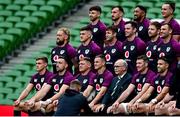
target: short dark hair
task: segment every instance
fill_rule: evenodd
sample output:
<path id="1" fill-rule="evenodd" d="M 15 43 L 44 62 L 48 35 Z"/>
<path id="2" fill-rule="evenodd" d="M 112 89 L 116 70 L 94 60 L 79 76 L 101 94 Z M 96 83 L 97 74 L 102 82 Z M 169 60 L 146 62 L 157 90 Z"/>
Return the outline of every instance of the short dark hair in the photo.
<path id="1" fill-rule="evenodd" d="M 104 61 L 106 61 L 104 54 L 100 54 L 94 57 L 96 58 L 100 58 Z"/>
<path id="2" fill-rule="evenodd" d="M 107 30 L 105 31 L 110 30 L 114 33 L 116 33 L 118 29 L 116 29 L 118 28 L 114 26 L 110 26 L 105 29 Z"/>
<path id="3" fill-rule="evenodd" d="M 144 60 L 144 62 L 148 63 L 149 61 L 146 55 L 141 55 L 137 57 L 137 60 L 140 59 Z"/>
<path id="4" fill-rule="evenodd" d="M 87 26 L 83 27 L 79 30 L 82 31 L 90 31 L 91 32 L 92 31 L 90 26 Z"/>
<path id="5" fill-rule="evenodd" d="M 161 27 L 161 23 L 160 23 L 156 21 L 152 22 L 151 21 L 150 25 L 153 25 L 158 29 L 162 28 Z"/>
<path id="6" fill-rule="evenodd" d="M 168 4 L 172 9 L 174 13 L 175 10 L 175 3 L 171 1 L 168 1 L 163 4 Z"/>
<path id="7" fill-rule="evenodd" d="M 147 9 L 143 6 L 142 5 L 138 5 L 134 8 L 138 8 L 137 7 L 141 9 L 141 10 L 145 12 L 145 15 L 147 13 Z"/>
<path id="8" fill-rule="evenodd" d="M 157 60 L 162 60 L 166 62 L 168 64 L 170 64 L 170 60 L 163 56 L 161 57 Z"/>
<path id="9" fill-rule="evenodd" d="M 131 24 L 132 27 L 136 29 L 137 29 L 137 23 L 134 21 L 128 21 L 124 24 L 126 25 L 127 24 Z"/>
<path id="10" fill-rule="evenodd" d="M 84 60 L 89 62 L 92 63 L 92 60 L 88 57 L 83 57 L 78 61 L 83 61 Z"/>
<path id="11" fill-rule="evenodd" d="M 117 8 L 122 12 L 124 13 L 124 9 L 120 6 L 113 6 L 112 9 Z"/>
<path id="12" fill-rule="evenodd" d="M 48 63 L 48 58 L 43 56 L 41 57 L 37 57 L 36 60 L 37 62 L 37 60 L 41 60 L 45 62 L 46 63 Z"/>
<path id="13" fill-rule="evenodd" d="M 90 11 L 94 10 L 100 12 L 101 14 L 102 11 L 100 6 L 93 6 L 89 8 L 89 12 Z"/>
<path id="14" fill-rule="evenodd" d="M 80 81 L 76 79 L 74 81 L 73 79 L 70 83 L 70 87 L 71 89 L 75 89 L 80 88 L 81 90 L 82 85 Z"/>
<path id="15" fill-rule="evenodd" d="M 169 29 L 173 30 L 171 29 L 173 29 L 171 25 L 168 23 L 164 23 L 160 25 L 162 26 L 161 27 L 165 25 L 168 25 Z"/>
<path id="16" fill-rule="evenodd" d="M 57 57 L 60 59 L 62 59 L 68 64 L 67 60 L 63 55 L 62 57 L 61 55 Z"/>

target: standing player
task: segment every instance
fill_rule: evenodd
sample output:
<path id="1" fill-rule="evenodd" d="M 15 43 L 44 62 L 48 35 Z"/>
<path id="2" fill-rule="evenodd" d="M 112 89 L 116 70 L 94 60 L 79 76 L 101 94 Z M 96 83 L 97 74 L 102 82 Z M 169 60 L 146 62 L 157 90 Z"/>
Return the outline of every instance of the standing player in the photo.
<path id="1" fill-rule="evenodd" d="M 82 85 L 81 92 L 83 92 L 83 95 L 89 100 L 87 101 L 91 101 L 93 100 L 89 98 L 91 98 L 90 95 L 91 93 L 94 89 L 94 81 L 96 78 L 96 74 L 93 73 L 92 70 L 91 60 L 89 58 L 85 57 L 81 59 L 80 58 L 79 65 L 79 71 L 80 73 L 76 76 L 74 77 L 79 80 Z"/>
<path id="2" fill-rule="evenodd" d="M 137 28 L 137 24 L 135 22 L 131 21 L 125 23 L 125 35 L 127 39 L 123 42 L 123 49 L 124 59 L 127 61 L 128 65 L 128 72 L 131 73 L 132 73 L 137 70 L 134 69 L 136 65 L 136 61 L 137 57 L 145 53 L 146 46 L 144 42 L 138 37 L 136 36 Z"/>
<path id="3" fill-rule="evenodd" d="M 151 40 L 148 42 L 147 41 L 146 54 L 147 58 L 148 56 L 149 62 L 149 68 L 155 72 L 157 71 L 157 66 L 158 54 L 158 50 L 157 52 L 160 42 L 161 44 L 162 40 L 159 35 L 160 33 L 161 24 L 158 22 L 151 22 L 149 27 L 148 30 L 148 34 Z"/>
<path id="4" fill-rule="evenodd" d="M 177 67 L 177 64 L 180 59 L 180 44 L 176 41 L 173 39 L 172 38 L 172 26 L 171 28 L 170 24 L 164 24 L 161 26 L 161 30 L 160 35 L 163 41 L 162 42 L 159 46 L 158 51 L 159 57 L 162 57 L 163 56 L 169 60 L 171 64 L 170 65 L 169 70 L 174 73 Z"/>
<path id="5" fill-rule="evenodd" d="M 125 22 L 123 19 L 124 11 L 122 7 L 120 6 L 113 6 L 111 12 L 111 13 L 113 24 L 111 24 L 117 28 L 116 32 L 118 34 L 116 36 L 118 40 L 122 42 L 125 41 L 126 37 L 125 36 L 125 30 L 124 32 L 125 28 L 124 30 Z"/>
<path id="6" fill-rule="evenodd" d="M 180 41 L 180 26 L 178 22 L 174 19 L 174 14 L 173 16 L 175 9 L 175 3 L 171 2 L 167 2 L 163 4 L 162 7 L 161 11 L 164 21 L 163 20 L 162 24 L 167 23 L 169 23 L 172 28 L 173 32 L 172 30 L 172 38 L 176 40 L 176 41 Z"/>
<path id="7" fill-rule="evenodd" d="M 46 111 L 44 112 L 52 114 L 54 110 L 55 106 L 56 108 L 56 103 L 55 103 L 58 98 L 64 94 L 65 90 L 69 88 L 70 82 L 74 79 L 72 74 L 67 70 L 68 66 L 67 62 L 66 61 L 63 57 L 59 57 L 57 61 L 56 68 L 58 72 L 58 73 L 53 76 L 46 84 L 44 84 L 42 89 L 33 97 L 29 100 L 27 101 L 27 105 L 32 106 L 31 111 L 35 111 L 40 109 Z M 41 101 L 41 99 L 45 96 L 46 96 L 49 98 L 45 101 Z M 45 108 L 45 110 L 43 109 L 44 108 Z"/>
<path id="8" fill-rule="evenodd" d="M 102 55 L 98 55 L 97 57 L 96 55 L 94 62 L 94 67 L 96 71 L 97 69 L 97 77 L 94 81 L 95 84 L 96 94 L 95 98 L 92 100 L 90 104 L 89 104 L 92 110 L 96 109 L 95 108 L 95 104 L 99 103 L 102 99 L 106 92 L 113 78 L 113 76 L 111 72 L 106 69 L 105 60 L 104 56 Z"/>
<path id="9" fill-rule="evenodd" d="M 93 43 L 95 42 L 91 40 L 92 36 L 92 33 L 90 27 L 84 27 L 80 29 L 80 40 L 82 44 L 78 47 L 77 52 L 77 57 L 78 61 L 84 57 L 90 58 L 92 62 L 93 61 L 94 61 L 95 56 L 101 54 L 102 52 L 101 48 L 95 43 Z"/>
<path id="10" fill-rule="evenodd" d="M 73 63 L 76 69 L 77 65 L 77 64 L 75 60 L 76 52 L 75 48 L 74 48 L 69 44 L 70 32 L 67 28 L 60 28 L 57 33 L 57 38 L 56 42 L 57 46 L 56 47 L 52 49 L 51 54 L 51 61 L 53 65 L 53 72 L 56 73 L 57 73 L 56 67 L 56 63 L 59 57 L 59 56 L 63 56 L 66 60 L 69 66 L 68 67 L 70 68 L 68 68 L 72 74 L 72 69 Z"/>
<path id="11" fill-rule="evenodd" d="M 141 5 L 137 5 L 134 10 L 134 22 L 135 20 L 137 24 L 137 28 L 138 36 L 139 37 L 145 42 L 149 41 L 150 40 L 148 34 L 148 29 L 150 21 L 150 20 L 146 18 L 147 9 L 143 6 Z"/>
<path id="12" fill-rule="evenodd" d="M 101 11 L 101 10 L 100 6 L 92 6 L 89 10 L 89 15 L 91 23 L 89 25 L 92 31 L 92 35 L 93 35 L 92 39 L 98 46 L 102 48 L 104 43 L 105 37 L 106 25 L 102 22 L 100 21 Z"/>
<path id="13" fill-rule="evenodd" d="M 44 83 L 48 83 L 47 82 L 53 74 L 47 70 L 48 61 L 47 57 L 39 57 L 37 58 L 36 59 L 36 69 L 38 73 L 37 73 L 34 75 L 32 77 L 28 85 L 27 86 L 16 101 L 14 103 L 15 108 L 14 109 L 14 115 L 16 116 L 20 116 L 20 111 L 23 110 L 21 111 L 25 111 L 27 112 L 29 108 L 24 104 L 25 103 L 21 101 L 26 98 L 33 89 L 34 88 L 37 90 L 35 91 L 39 91 L 42 87 Z M 46 97 L 41 100 L 45 100 L 47 99 Z"/>
<path id="14" fill-rule="evenodd" d="M 123 58 L 122 48 L 122 44 L 121 42 L 117 40 L 116 36 L 117 32 L 116 34 L 116 28 L 112 26 L 111 26 L 107 28 L 106 31 L 106 43 L 104 47 L 104 53 L 106 60 L 106 68 L 110 71 L 115 75 L 114 69 L 113 69 L 114 67 L 113 66 L 115 62 L 116 61 L 121 58 Z"/>

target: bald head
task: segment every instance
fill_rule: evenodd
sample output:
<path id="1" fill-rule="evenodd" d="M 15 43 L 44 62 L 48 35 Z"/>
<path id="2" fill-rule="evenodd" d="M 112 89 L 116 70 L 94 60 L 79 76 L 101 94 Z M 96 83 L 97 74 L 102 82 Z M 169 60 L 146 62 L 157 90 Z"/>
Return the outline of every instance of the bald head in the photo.
<path id="1" fill-rule="evenodd" d="M 115 63 L 114 66 L 114 70 L 117 75 L 121 75 L 125 73 L 126 71 L 127 73 L 127 69 L 128 65 L 126 61 L 122 59 L 118 59 Z"/>

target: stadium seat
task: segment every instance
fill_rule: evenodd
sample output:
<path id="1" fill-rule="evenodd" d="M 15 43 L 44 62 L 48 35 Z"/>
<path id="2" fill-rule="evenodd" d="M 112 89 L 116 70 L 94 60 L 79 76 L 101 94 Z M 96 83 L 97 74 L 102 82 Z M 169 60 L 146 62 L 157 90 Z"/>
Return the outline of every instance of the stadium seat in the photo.
<path id="1" fill-rule="evenodd" d="M 35 5 L 39 7 L 42 6 L 46 5 L 46 0 L 33 0 L 29 3 L 32 5 Z"/>
<path id="2" fill-rule="evenodd" d="M 4 6 L 0 4 L 0 10 L 4 10 Z"/>
<path id="3" fill-rule="evenodd" d="M 19 88 L 23 88 L 21 83 L 15 82 L 8 82 L 5 87 L 8 88 L 14 89 L 13 90 L 14 93 L 15 91 L 15 90 Z"/>
<path id="4" fill-rule="evenodd" d="M 55 12 L 56 12 L 56 8 L 54 6 L 50 6 L 46 5 L 47 6 L 42 6 L 38 9 L 41 11 L 47 12 L 49 15 L 50 18 L 51 16 L 51 22 L 59 17 Z"/>
<path id="5" fill-rule="evenodd" d="M 5 76 L 1 76 L 0 78 L 0 82 L 4 84 L 3 85 L 7 84 L 9 82 L 13 82 L 13 78 L 11 77 Z"/>
<path id="6" fill-rule="evenodd" d="M 5 33 L 5 29 L 1 28 L 0 29 L 0 34 L 1 34 Z"/>
<path id="7" fill-rule="evenodd" d="M 37 72 L 34 70 L 30 71 L 26 71 L 24 75 L 24 77 L 32 78 L 31 77 Z"/>
<path id="8" fill-rule="evenodd" d="M 26 76 L 21 76 L 23 77 L 16 78 L 16 80 L 14 81 L 21 83 L 21 84 L 25 84 L 29 82 L 30 81 L 30 77 Z M 28 71 L 28 70 L 27 69 L 27 71 Z"/>
<path id="9" fill-rule="evenodd" d="M 127 8 L 128 8 L 130 9 L 135 8 L 136 4 L 135 2 L 131 1 L 125 1 L 121 3 L 121 6 Z M 125 12 L 125 14 L 126 14 L 126 13 Z"/>
<path id="10" fill-rule="evenodd" d="M 88 23 L 89 25 L 89 17 L 85 17 L 81 19 L 79 23 L 87 25 Z"/>
<path id="11" fill-rule="evenodd" d="M 26 17 L 30 16 L 30 12 L 28 11 L 17 11 L 14 15 L 14 16 L 18 16 L 23 18 Z"/>
<path id="12" fill-rule="evenodd" d="M 29 11 L 31 13 L 38 10 L 38 6 L 32 5 L 27 5 L 22 8 L 24 11 Z"/>
<path id="13" fill-rule="evenodd" d="M 12 3 L 12 0 L 0 0 L 0 5 L 6 6 Z"/>
<path id="14" fill-rule="evenodd" d="M 8 10 L 1 10 L 0 12 L 0 16 L 9 17 L 7 16 L 12 16 L 13 14 L 13 12 Z"/>
<path id="15" fill-rule="evenodd" d="M 40 19 L 41 19 L 41 21 L 43 24 L 43 26 L 47 26 L 48 25 L 48 21 L 52 18 L 48 17 L 48 13 L 43 11 L 36 11 L 32 13 L 32 16 L 37 17 Z"/>
<path id="16" fill-rule="evenodd" d="M 12 105 L 14 103 L 13 100 L 6 98 L 1 100 L 0 99 L 0 104 L 5 105 Z"/>
<path id="17" fill-rule="evenodd" d="M 10 16 L 5 19 L 7 20 L 5 21 L 14 23 L 21 22 L 21 17 L 14 16 Z"/>
<path id="18" fill-rule="evenodd" d="M 13 80 L 17 77 L 21 77 L 22 75 L 23 74 L 19 71 L 15 70 L 10 70 L 7 72 L 3 74 L 6 76 L 8 76 L 13 78 Z"/>
<path id="19" fill-rule="evenodd" d="M 1 88 L 0 93 L 1 94 L 6 95 L 4 97 L 9 93 L 13 93 L 13 89 L 9 88 Z"/>
<path id="20" fill-rule="evenodd" d="M 149 8 L 148 11 L 148 13 L 155 14 L 157 16 L 161 15 L 161 9 L 157 8 Z"/>
<path id="21" fill-rule="evenodd" d="M 144 1 L 139 3 L 137 4 L 140 5 L 141 5 L 148 9 L 149 8 L 153 8 L 153 3 L 148 1 Z"/>
<path id="22" fill-rule="evenodd" d="M 13 12 L 18 11 L 22 10 L 21 9 L 21 7 L 22 6 L 18 5 L 10 4 L 12 5 L 8 5 L 6 8 L 6 10 L 13 11 Z"/>
<path id="23" fill-rule="evenodd" d="M 56 7 L 56 12 L 54 13 L 58 15 L 57 16 L 63 15 L 67 9 L 66 10 L 64 5 L 63 7 L 63 2 L 58 0 L 51 0 L 47 2 L 47 6 L 48 5 Z M 62 10 L 59 10 L 60 9 Z"/>
<path id="24" fill-rule="evenodd" d="M 14 4 L 21 5 L 21 6 L 28 5 L 29 4 L 29 0 L 15 0 L 14 3 Z"/>
<path id="25" fill-rule="evenodd" d="M 20 95 L 20 93 L 10 93 L 7 95 L 8 99 L 13 100 L 17 100 Z"/>
<path id="26" fill-rule="evenodd" d="M 6 19 L 2 16 L 0 16 L 0 22 L 4 22 L 5 20 Z"/>
<path id="27" fill-rule="evenodd" d="M 105 1 L 103 5 L 104 7 L 108 7 L 112 8 L 112 6 L 116 6 L 119 5 L 119 2 L 115 1 Z M 103 12 L 103 9 L 102 10 Z"/>
<path id="28" fill-rule="evenodd" d="M 12 28 L 13 27 L 13 23 L 11 22 L 0 22 L 0 28 L 9 29 L 7 28 Z"/>

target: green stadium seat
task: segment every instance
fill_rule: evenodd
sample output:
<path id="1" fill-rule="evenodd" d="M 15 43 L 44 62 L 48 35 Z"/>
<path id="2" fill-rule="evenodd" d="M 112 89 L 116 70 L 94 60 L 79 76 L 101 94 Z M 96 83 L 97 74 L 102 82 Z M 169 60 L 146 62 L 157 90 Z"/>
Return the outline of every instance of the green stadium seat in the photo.
<path id="1" fill-rule="evenodd" d="M 127 13 L 125 13 L 124 17 L 127 18 L 133 19 L 134 17 L 133 13 L 131 12 Z"/>
<path id="2" fill-rule="evenodd" d="M 16 80 L 14 81 L 24 84 L 29 83 L 30 79 L 30 77 L 26 76 L 21 76 L 23 77 L 16 78 Z M 27 69 L 27 71 L 28 71 L 28 70 Z M 35 73 L 34 72 L 34 74 L 35 74 Z M 33 74 L 32 73 L 32 75 L 33 75 Z"/>
<path id="3" fill-rule="evenodd" d="M 5 9 L 3 5 L 0 4 L 0 10 L 4 10 Z"/>
<path id="4" fill-rule="evenodd" d="M 156 1 L 155 8 L 157 8 L 161 9 L 162 6 L 164 2 L 159 2 L 161 1 L 157 2 Z"/>
<path id="5" fill-rule="evenodd" d="M 105 2 L 104 2 L 103 6 L 105 7 L 109 7 L 112 8 L 110 7 L 115 6 L 119 5 L 119 2 L 117 1 L 107 1 Z M 103 9 L 102 10 L 103 12 Z"/>
<path id="6" fill-rule="evenodd" d="M 29 77 L 30 78 L 37 72 L 34 70 L 30 71 L 26 71 L 24 75 L 24 77 Z"/>
<path id="7" fill-rule="evenodd" d="M 7 20 L 5 21 L 14 23 L 21 22 L 21 17 L 14 16 L 10 16 L 5 19 Z"/>
<path id="8" fill-rule="evenodd" d="M 35 5 L 41 7 L 39 6 L 43 6 L 46 5 L 46 1 L 44 0 L 33 0 L 29 3 L 32 5 Z"/>
<path id="9" fill-rule="evenodd" d="M 9 44 L 14 42 L 15 38 L 13 35 L 7 34 L 1 34 L 0 36 L 0 40 L 4 40 L 8 42 Z"/>
<path id="10" fill-rule="evenodd" d="M 152 19 L 158 18 L 157 17 L 157 15 L 152 13 L 147 13 L 147 18 Z"/>
<path id="11" fill-rule="evenodd" d="M 80 30 L 74 29 L 74 28 L 70 30 L 71 36 L 72 37 L 71 40 L 72 40 L 72 42 L 75 37 L 80 35 Z"/>
<path id="12" fill-rule="evenodd" d="M 112 24 L 112 20 L 109 18 L 102 18 L 102 22 L 103 22 L 108 26 Z"/>
<path id="13" fill-rule="evenodd" d="M 0 5 L 2 5 L 6 6 L 12 3 L 12 0 L 0 0 Z"/>
<path id="14" fill-rule="evenodd" d="M 48 17 L 48 13 L 43 11 L 36 11 L 32 13 L 32 16 L 37 17 L 40 19 L 41 19 L 42 24 L 43 26 L 47 26 L 48 25 L 48 21 L 52 18 Z"/>
<path id="15" fill-rule="evenodd" d="M 9 17 L 7 16 L 12 16 L 13 14 L 13 12 L 8 10 L 3 10 L 1 11 L 0 12 L 0 16 Z"/>
<path id="16" fill-rule="evenodd" d="M 4 98 L 3 94 L 0 94 L 0 99 L 3 99 Z"/>
<path id="17" fill-rule="evenodd" d="M 29 4 L 29 0 L 15 0 L 14 3 L 14 4 L 21 5 L 21 6 L 28 5 Z"/>
<path id="18" fill-rule="evenodd" d="M 135 8 L 136 4 L 135 2 L 131 1 L 125 1 L 121 3 L 121 6 L 127 8 L 131 8 L 129 9 Z M 125 14 L 126 14 L 126 13 L 125 12 Z"/>
<path id="19" fill-rule="evenodd" d="M 54 12 L 56 12 L 56 8 L 53 6 L 49 6 L 45 5 L 47 6 L 42 6 L 38 9 L 41 11 L 47 12 L 47 13 L 51 15 L 48 17 L 52 17 L 51 20 L 57 19 L 58 17 L 58 15 Z"/>
<path id="20" fill-rule="evenodd" d="M 9 82 L 13 82 L 13 78 L 11 77 L 5 76 L 1 76 L 0 78 L 0 82 L 4 84 L 3 85 L 7 84 Z"/>
<path id="21" fill-rule="evenodd" d="M 66 10 L 65 7 L 64 5 L 63 7 L 63 2 L 58 0 L 51 0 L 47 2 L 47 5 L 54 6 L 56 7 L 56 15 L 58 16 L 64 14 Z M 60 9 L 62 10 L 59 10 Z"/>
<path id="22" fill-rule="evenodd" d="M 14 79 L 17 77 L 21 77 L 22 75 L 23 74 L 19 71 L 15 70 L 10 70 L 7 72 L 3 74 L 6 76 L 8 76 L 13 78 Z"/>
<path id="23" fill-rule="evenodd" d="M 33 12 L 38 10 L 38 7 L 34 5 L 27 5 L 22 8 L 25 12 L 26 11 Z"/>
<path id="24" fill-rule="evenodd" d="M 23 88 L 21 83 L 15 82 L 8 82 L 5 87 L 8 88 L 14 89 L 12 90 L 14 91 L 19 88 Z"/>
<path id="25" fill-rule="evenodd" d="M 18 16 L 23 18 L 26 17 L 30 16 L 30 12 L 28 11 L 17 11 L 14 15 L 14 16 Z"/>
<path id="26" fill-rule="evenodd" d="M 20 93 L 11 93 L 13 94 L 9 93 L 7 96 L 8 99 L 13 100 L 17 100 L 20 95 Z"/>
<path id="27" fill-rule="evenodd" d="M 11 22 L 0 22 L 0 28 L 6 28 L 4 29 L 11 28 L 13 27 L 13 23 Z"/>
<path id="28" fill-rule="evenodd" d="M 137 5 L 141 5 L 148 9 L 149 8 L 153 8 L 153 3 L 148 1 L 144 1 L 142 2 L 141 2 Z"/>
<path id="29" fill-rule="evenodd" d="M 160 13 L 161 15 L 161 9 L 157 8 L 149 8 L 148 11 L 148 13 L 155 14 L 157 17 Z"/>
<path id="30" fill-rule="evenodd" d="M 72 47 L 78 48 L 80 46 L 80 42 L 76 41 L 70 41 L 70 43 L 74 46 Z"/>
<path id="31" fill-rule="evenodd" d="M 13 11 L 13 12 L 16 11 L 20 11 L 21 10 L 21 6 L 20 5 L 16 5 L 13 4 L 9 5 L 6 7 L 6 10 Z"/>
<path id="32" fill-rule="evenodd" d="M 0 104 L 5 105 L 12 105 L 14 103 L 13 100 L 7 99 L 3 98 L 5 99 L 0 100 Z"/>
<path id="33" fill-rule="evenodd" d="M 6 19 L 2 16 L 0 16 L 0 22 L 4 22 L 5 20 Z"/>
<path id="34" fill-rule="evenodd" d="M 0 29 L 0 34 L 4 34 L 5 33 L 5 29 L 1 28 Z"/>
<path id="35" fill-rule="evenodd" d="M 81 19 L 80 22 L 81 24 L 85 24 L 85 25 L 89 24 L 89 17 L 85 17 Z"/>
<path id="36" fill-rule="evenodd" d="M 1 94 L 7 95 L 9 93 L 13 93 L 13 89 L 9 88 L 1 88 L 0 93 Z"/>

